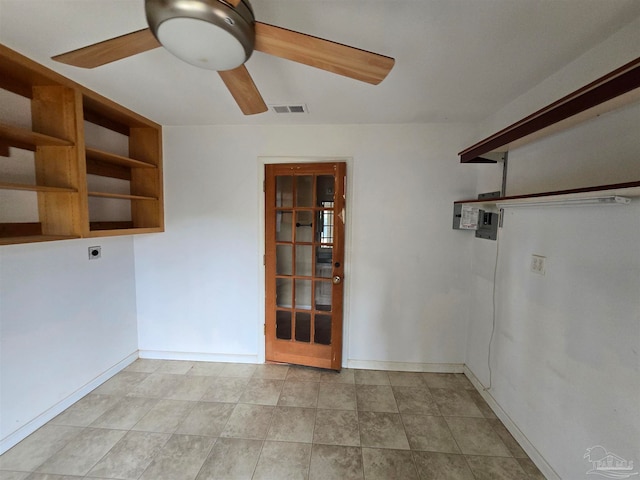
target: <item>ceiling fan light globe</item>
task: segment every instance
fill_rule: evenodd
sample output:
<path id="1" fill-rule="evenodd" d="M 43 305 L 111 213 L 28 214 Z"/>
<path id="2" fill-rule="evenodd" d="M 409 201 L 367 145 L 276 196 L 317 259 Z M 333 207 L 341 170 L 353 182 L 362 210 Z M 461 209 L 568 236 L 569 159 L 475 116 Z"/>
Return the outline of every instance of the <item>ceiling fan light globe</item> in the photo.
<path id="1" fill-rule="evenodd" d="M 158 26 L 157 37 L 159 42 L 171 53 L 182 60 L 197 67 L 218 71 L 231 70 L 245 63 L 248 57 L 242 43 L 230 32 L 214 24 L 201 20 L 189 18 L 173 18 L 163 22 Z"/>
<path id="2" fill-rule="evenodd" d="M 152 33 L 161 44 L 175 56 L 197 67 L 220 71 L 231 70 L 245 63 L 253 52 L 255 41 L 255 21 L 249 0 L 242 0 L 234 7 L 220 0 L 145 0 L 145 9 L 148 23 Z"/>

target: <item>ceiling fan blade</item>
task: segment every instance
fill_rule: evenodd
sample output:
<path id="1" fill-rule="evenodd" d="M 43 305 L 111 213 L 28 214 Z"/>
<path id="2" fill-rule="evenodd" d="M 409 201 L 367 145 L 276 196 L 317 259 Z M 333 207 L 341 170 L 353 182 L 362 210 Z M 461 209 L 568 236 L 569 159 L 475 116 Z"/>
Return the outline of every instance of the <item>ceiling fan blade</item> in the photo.
<path id="1" fill-rule="evenodd" d="M 154 49 L 161 46 L 149 29 L 141 30 L 110 39 L 75 50 L 52 57 L 53 60 L 63 63 L 79 67 L 88 68 L 93 68 L 107 64 L 118 60 Z"/>
<path id="2" fill-rule="evenodd" d="M 268 109 L 263 99 L 245 66 L 242 65 L 234 69 L 218 72 L 220 76 L 232 95 L 242 112 L 246 115 L 251 115 L 266 112 Z"/>
<path id="3" fill-rule="evenodd" d="M 279 27 L 259 22 L 255 22 L 255 29 L 256 36 L 255 45 L 255 50 L 325 70 L 372 84 L 377 85 L 384 79 L 392 68 L 395 62 L 393 58 L 366 51 Z"/>

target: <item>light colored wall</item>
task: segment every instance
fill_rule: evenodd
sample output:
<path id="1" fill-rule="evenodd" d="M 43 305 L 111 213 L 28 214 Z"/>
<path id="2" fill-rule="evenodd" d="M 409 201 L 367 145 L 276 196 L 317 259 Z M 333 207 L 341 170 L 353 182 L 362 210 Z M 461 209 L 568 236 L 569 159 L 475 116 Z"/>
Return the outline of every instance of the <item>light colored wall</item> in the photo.
<path id="1" fill-rule="evenodd" d="M 640 416 L 638 408 L 640 393 L 640 198 L 627 207 L 554 207 L 505 210 L 504 226 L 499 232 L 499 242 L 474 241 L 471 269 L 471 299 L 475 309 L 469 319 L 466 366 L 483 385 L 489 386 L 488 356 L 493 317 L 494 269 L 499 248 L 495 287 L 495 329 L 491 350 L 491 388 L 485 393 L 549 478 L 581 479 L 592 466 L 583 457 L 587 448 L 599 445 L 637 464 L 640 459 Z M 574 129 L 509 152 L 508 195 L 640 180 L 639 143 L 640 107 L 636 104 L 586 123 Z M 590 67 L 610 63 L 607 54 L 618 59 L 633 54 L 634 44 L 621 43 L 621 39 L 637 38 L 639 23 L 633 23 L 635 31 L 624 30 L 584 56 L 516 102 L 488 123 L 506 125 L 513 120 L 509 114 L 529 104 L 531 113 L 548 94 L 555 81 L 584 85 L 595 78 Z M 531 254 L 547 256 L 547 273 L 542 277 L 529 271 Z M 493 177 L 494 189 L 499 189 L 496 173 L 500 166 L 485 166 L 478 179 L 484 189 Z"/>
<path id="2" fill-rule="evenodd" d="M 452 201 L 472 194 L 477 170 L 458 164 L 455 154 L 469 128 L 455 125 L 402 125 L 390 126 L 218 127 L 165 127 L 166 234 L 135 237 L 140 351 L 143 355 L 257 361 L 263 357 L 263 284 L 261 216 L 261 156 L 306 156 L 349 157 L 348 257 L 350 261 L 345 276 L 347 294 L 345 363 L 358 366 L 388 368 L 461 368 L 464 356 L 468 277 L 466 273 L 470 240 L 468 233 L 451 230 Z"/>
<path id="3" fill-rule="evenodd" d="M 10 447 L 136 358 L 137 338 L 133 242 L 131 237 L 121 237 L 7 246 L 0 247 L 0 453 Z M 88 261 L 88 246 L 102 245 L 102 259 Z"/>

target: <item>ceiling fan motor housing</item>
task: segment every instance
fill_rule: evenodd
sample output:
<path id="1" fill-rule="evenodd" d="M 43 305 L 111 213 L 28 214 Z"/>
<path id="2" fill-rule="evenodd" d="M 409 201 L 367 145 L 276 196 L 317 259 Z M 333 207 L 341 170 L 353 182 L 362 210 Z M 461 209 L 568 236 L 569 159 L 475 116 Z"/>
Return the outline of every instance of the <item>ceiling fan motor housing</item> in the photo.
<path id="1" fill-rule="evenodd" d="M 255 20 L 249 0 L 241 0 L 235 8 L 221 0 L 145 0 L 145 6 L 147 21 L 152 32 L 158 41 L 175 56 L 197 67 L 218 71 L 231 70 L 245 63 L 253 53 L 255 41 Z"/>

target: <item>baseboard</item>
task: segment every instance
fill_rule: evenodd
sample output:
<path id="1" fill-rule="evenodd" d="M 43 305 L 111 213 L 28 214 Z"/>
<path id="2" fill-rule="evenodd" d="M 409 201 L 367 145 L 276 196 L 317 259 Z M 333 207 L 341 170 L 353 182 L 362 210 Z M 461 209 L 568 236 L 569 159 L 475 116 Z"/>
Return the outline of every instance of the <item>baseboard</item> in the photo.
<path id="1" fill-rule="evenodd" d="M 464 369 L 464 373 L 497 416 L 531 459 L 545 477 L 549 480 L 561 480 L 561 478 L 528 439 L 525 435 L 502 408 L 492 395 L 481 383 L 472 371 L 465 364 Z"/>
<path id="2" fill-rule="evenodd" d="M 132 363 L 138 358 L 138 351 L 135 351 L 116 364 L 109 368 L 65 398 L 54 405 L 0 441 L 0 454 L 4 453 L 32 433 L 89 393 L 103 383 Z"/>
<path id="3" fill-rule="evenodd" d="M 402 362 L 381 361 L 359 360 L 349 359 L 346 363 L 347 368 L 351 368 L 375 370 L 395 371 L 414 372 L 443 373 L 463 373 L 464 368 L 464 364 L 444 363 L 424 363 Z"/>
<path id="4" fill-rule="evenodd" d="M 230 363 L 259 363 L 258 358 L 258 354 L 226 354 L 210 353 L 188 352 L 168 351 L 146 350 L 139 350 L 139 357 L 146 359 L 178 360 L 189 361 L 221 362 Z"/>

